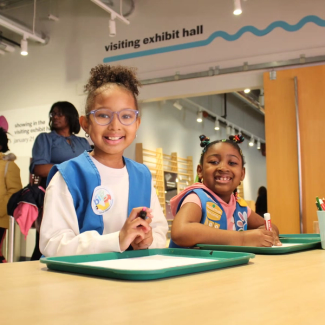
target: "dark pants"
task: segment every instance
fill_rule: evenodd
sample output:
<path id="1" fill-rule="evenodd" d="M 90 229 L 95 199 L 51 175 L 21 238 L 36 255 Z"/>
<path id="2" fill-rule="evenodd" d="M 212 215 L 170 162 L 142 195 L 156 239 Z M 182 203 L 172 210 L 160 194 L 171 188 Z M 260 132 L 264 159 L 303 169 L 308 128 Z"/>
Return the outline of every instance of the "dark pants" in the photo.
<path id="1" fill-rule="evenodd" d="M 39 260 L 41 258 L 42 254 L 39 249 L 39 240 L 40 238 L 39 233 L 40 232 L 36 231 L 36 241 L 34 251 L 31 257 L 31 260 Z"/>
<path id="2" fill-rule="evenodd" d="M 6 232 L 6 228 L 1 228 L 0 226 L 0 263 L 5 263 L 7 262 L 4 257 L 2 251 L 3 241 L 4 243 Z"/>

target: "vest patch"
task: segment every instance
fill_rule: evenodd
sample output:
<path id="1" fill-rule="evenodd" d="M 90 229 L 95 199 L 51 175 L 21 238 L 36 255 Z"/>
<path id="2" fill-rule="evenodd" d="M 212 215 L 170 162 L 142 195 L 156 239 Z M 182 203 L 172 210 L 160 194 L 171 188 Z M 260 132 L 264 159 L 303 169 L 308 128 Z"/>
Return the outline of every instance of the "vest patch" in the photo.
<path id="1" fill-rule="evenodd" d="M 92 209 L 94 213 L 98 215 L 102 215 L 106 212 L 112 207 L 113 203 L 113 199 L 111 194 L 109 190 L 102 186 L 97 186 L 94 190 L 91 202 Z"/>
<path id="2" fill-rule="evenodd" d="M 243 207 L 247 207 L 247 202 L 240 197 L 238 197 L 237 201 L 239 205 Z"/>
<path id="3" fill-rule="evenodd" d="M 216 222 L 219 221 L 220 221 L 222 215 L 222 211 L 218 205 L 216 203 L 212 202 L 207 202 L 206 205 L 206 214 L 207 212 L 205 223 L 207 225 L 210 227 L 216 228 L 220 228 L 220 224 Z"/>

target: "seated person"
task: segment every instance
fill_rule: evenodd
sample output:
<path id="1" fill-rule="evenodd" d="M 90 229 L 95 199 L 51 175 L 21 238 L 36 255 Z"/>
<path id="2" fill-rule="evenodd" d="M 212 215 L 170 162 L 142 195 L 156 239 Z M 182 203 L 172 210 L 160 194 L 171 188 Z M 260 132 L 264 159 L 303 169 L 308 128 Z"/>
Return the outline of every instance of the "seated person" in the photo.
<path id="1" fill-rule="evenodd" d="M 197 183 L 187 188 L 171 200 L 172 211 L 175 216 L 172 229 L 170 247 L 190 247 L 200 243 L 205 244 L 269 247 L 273 245 L 281 245 L 278 236 L 279 232 L 276 226 L 272 226 L 273 230 L 269 231 L 265 229 L 263 218 L 248 208 L 246 202 L 237 195 L 237 187 L 245 177 L 244 158 L 239 145 L 244 139 L 242 135 L 229 136 L 230 140 L 219 140 L 212 142 L 203 134 L 200 138 L 203 149 L 200 162 L 197 168 L 198 176 L 202 183 Z"/>
<path id="2" fill-rule="evenodd" d="M 80 123 L 82 127 L 94 143 L 94 149 L 90 152 L 85 152 L 78 157 L 53 167 L 50 172 L 48 178 L 49 183 L 46 192 L 43 219 L 40 232 L 40 250 L 46 256 L 75 255 L 114 252 L 122 252 L 128 249 L 164 248 L 166 244 L 167 222 L 160 206 L 156 192 L 153 187 L 150 172 L 146 166 L 123 157 L 123 151 L 134 141 L 140 122 L 137 99 L 139 82 L 131 69 L 118 66 L 114 67 L 103 65 L 99 65 L 91 70 L 91 76 L 86 87 L 88 94 L 86 105 L 86 116 L 81 116 Z M 139 215 L 145 209 L 148 217 L 144 220 Z"/>

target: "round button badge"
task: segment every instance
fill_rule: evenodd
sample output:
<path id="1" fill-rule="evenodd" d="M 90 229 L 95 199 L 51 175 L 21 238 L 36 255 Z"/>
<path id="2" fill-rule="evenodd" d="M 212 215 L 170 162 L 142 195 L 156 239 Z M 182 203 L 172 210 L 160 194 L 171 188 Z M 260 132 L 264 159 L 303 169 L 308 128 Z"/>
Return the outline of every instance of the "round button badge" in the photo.
<path id="1" fill-rule="evenodd" d="M 111 208 L 113 204 L 113 200 L 112 195 L 108 189 L 102 186 L 97 186 L 94 190 L 91 203 L 92 209 L 94 213 L 98 215 L 102 215 L 106 212 Z"/>

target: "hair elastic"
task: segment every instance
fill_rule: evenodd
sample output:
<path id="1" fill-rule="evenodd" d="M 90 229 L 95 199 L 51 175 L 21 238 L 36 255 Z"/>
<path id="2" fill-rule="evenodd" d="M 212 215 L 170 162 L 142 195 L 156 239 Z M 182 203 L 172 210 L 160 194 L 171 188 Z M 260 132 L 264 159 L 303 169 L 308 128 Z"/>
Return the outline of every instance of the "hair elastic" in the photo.
<path id="1" fill-rule="evenodd" d="M 237 135 L 229 136 L 229 139 L 234 142 L 239 144 L 242 143 L 245 139 L 242 134 L 235 134 Z"/>
<path id="2" fill-rule="evenodd" d="M 206 150 L 208 145 L 211 143 L 210 138 L 204 135 L 200 135 L 199 137 L 200 141 L 201 141 L 200 146 L 203 147 L 202 155 Z"/>

